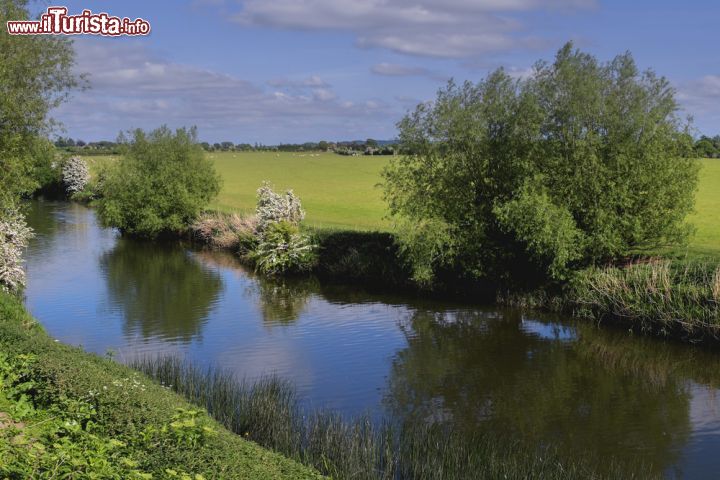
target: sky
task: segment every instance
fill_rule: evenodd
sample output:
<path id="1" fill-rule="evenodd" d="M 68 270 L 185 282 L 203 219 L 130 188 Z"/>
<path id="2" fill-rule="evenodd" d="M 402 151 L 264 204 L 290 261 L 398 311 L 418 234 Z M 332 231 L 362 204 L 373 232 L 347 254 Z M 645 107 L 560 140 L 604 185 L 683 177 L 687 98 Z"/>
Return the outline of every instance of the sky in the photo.
<path id="1" fill-rule="evenodd" d="M 120 131 L 137 128 L 197 126 L 201 141 L 276 144 L 326 140 L 395 139 L 397 122 L 418 103 L 431 100 L 448 79 L 478 81 L 500 66 L 517 76 L 526 75 L 537 60 L 550 60 L 567 40 L 605 62 L 629 50 L 642 70 L 649 68 L 668 78 L 676 89 L 683 116 L 692 116 L 694 134 L 720 135 L 720 53 L 717 34 L 720 28 L 720 3 L 715 0 L 676 1 L 562 0 L 276 0 L 90 1 L 51 2 L 68 7 L 70 15 L 86 10 L 149 20 L 153 31 L 146 37 L 75 36 L 78 73 L 87 73 L 90 88 L 73 93 L 71 100 L 52 113 L 65 126 L 62 135 L 87 141 L 114 140 Z M 30 7 L 37 13 L 48 7 L 48 1 L 33 1 Z"/>

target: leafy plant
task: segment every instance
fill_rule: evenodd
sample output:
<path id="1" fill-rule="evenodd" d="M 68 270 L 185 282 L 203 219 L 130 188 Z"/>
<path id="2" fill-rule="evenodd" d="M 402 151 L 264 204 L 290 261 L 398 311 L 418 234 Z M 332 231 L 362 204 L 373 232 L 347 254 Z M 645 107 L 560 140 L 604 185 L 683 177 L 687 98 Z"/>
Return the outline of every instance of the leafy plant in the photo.
<path id="1" fill-rule="evenodd" d="M 253 251 L 249 253 L 249 258 L 254 261 L 257 270 L 265 274 L 296 273 L 310 271 L 317 261 L 316 248 L 312 242 L 310 236 L 301 233 L 298 227 L 286 221 L 280 221 L 269 224 L 261 235 L 258 244 Z"/>

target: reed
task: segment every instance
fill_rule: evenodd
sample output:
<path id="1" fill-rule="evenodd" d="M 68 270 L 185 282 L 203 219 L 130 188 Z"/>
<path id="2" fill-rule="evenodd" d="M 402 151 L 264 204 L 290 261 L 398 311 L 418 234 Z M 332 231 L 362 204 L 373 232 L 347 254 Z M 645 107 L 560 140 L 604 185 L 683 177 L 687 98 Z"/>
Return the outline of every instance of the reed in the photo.
<path id="1" fill-rule="evenodd" d="M 643 263 L 635 263 L 621 267 L 592 268 L 581 272 L 573 279 L 566 294 L 566 300 L 570 304 L 574 314 L 597 320 L 612 319 L 634 328 L 692 340 L 720 340 L 720 266 L 702 262 L 659 259 Z"/>

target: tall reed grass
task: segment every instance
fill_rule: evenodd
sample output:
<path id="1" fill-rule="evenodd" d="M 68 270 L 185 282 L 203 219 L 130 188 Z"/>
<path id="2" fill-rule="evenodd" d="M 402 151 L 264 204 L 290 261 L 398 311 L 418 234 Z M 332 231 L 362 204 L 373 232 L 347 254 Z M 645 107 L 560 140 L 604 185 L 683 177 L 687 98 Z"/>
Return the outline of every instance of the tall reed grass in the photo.
<path id="1" fill-rule="evenodd" d="M 590 465 L 598 465 L 584 460 L 562 461 L 552 448 L 531 448 L 498 436 L 478 431 L 474 433 L 460 432 L 447 425 L 431 424 L 410 424 L 390 420 L 377 425 L 366 416 L 349 420 L 336 413 L 325 411 L 307 413 L 302 409 L 292 384 L 275 377 L 268 377 L 251 384 L 237 379 L 230 373 L 216 368 L 201 369 L 172 356 L 137 360 L 133 366 L 185 396 L 192 402 L 204 408 L 221 423 L 235 433 L 314 467 L 322 473 L 337 479 L 490 479 L 651 478 L 646 475 L 625 471 L 605 460 L 610 466 L 599 471 Z"/>
<path id="2" fill-rule="evenodd" d="M 676 261 L 665 259 L 659 259 L 644 263 L 636 263 L 622 267 L 593 268 L 580 272 L 572 281 L 566 297 L 576 315 L 599 320 L 610 318 L 632 327 L 693 340 L 720 340 L 720 266 L 706 263 Z"/>

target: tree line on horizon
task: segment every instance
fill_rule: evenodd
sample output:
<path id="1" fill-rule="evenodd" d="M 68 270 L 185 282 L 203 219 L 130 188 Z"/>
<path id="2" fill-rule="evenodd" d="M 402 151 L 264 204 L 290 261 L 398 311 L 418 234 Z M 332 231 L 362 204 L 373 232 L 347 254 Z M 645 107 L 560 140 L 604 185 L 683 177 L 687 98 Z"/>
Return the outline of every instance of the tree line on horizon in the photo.
<path id="1" fill-rule="evenodd" d="M 369 138 L 365 140 L 341 141 L 332 142 L 327 141 L 296 143 L 283 143 L 275 145 L 267 145 L 260 143 L 235 143 L 228 141 L 211 143 L 207 142 L 198 142 L 205 152 L 236 152 L 259 151 L 288 152 L 318 151 L 333 152 L 343 155 L 393 155 L 397 153 L 397 140 L 377 140 Z M 97 155 L 112 155 L 121 153 L 121 142 L 107 140 L 92 142 L 60 136 L 55 140 L 54 145 L 58 148 L 74 154 Z"/>

